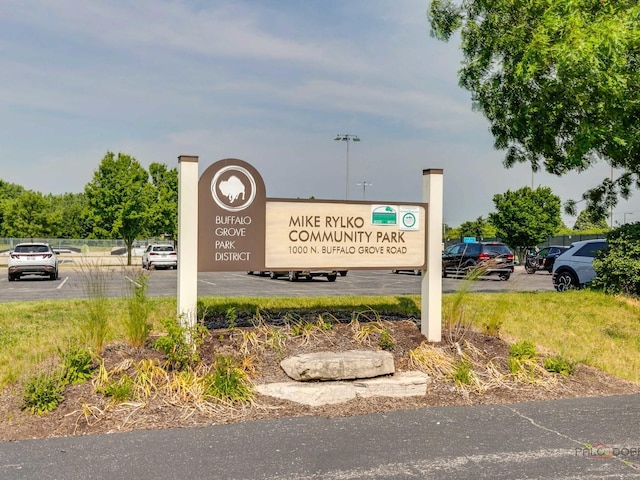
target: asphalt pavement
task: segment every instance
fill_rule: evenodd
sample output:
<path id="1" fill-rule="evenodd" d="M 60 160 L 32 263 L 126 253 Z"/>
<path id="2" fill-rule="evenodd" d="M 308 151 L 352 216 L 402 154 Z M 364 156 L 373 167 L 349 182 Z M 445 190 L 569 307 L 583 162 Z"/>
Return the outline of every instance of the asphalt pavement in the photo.
<path id="1" fill-rule="evenodd" d="M 359 479 L 603 479 L 640 478 L 640 432 L 637 410 L 640 394 L 500 405 L 464 407 L 435 407 L 340 418 L 306 417 L 248 422 L 199 428 L 171 429 L 0 443 L 0 478 L 7 480 L 135 479 L 139 480 L 182 479 L 348 480 Z"/>

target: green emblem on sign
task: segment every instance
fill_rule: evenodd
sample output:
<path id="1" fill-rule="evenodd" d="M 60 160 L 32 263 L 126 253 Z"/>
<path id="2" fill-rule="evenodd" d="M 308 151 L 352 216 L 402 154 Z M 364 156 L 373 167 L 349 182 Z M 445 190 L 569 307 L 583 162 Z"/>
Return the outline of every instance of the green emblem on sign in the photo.
<path id="1" fill-rule="evenodd" d="M 397 214 L 396 209 L 392 207 L 387 205 L 388 206 L 380 206 L 373 208 L 372 212 L 371 223 L 375 225 L 397 225 Z"/>

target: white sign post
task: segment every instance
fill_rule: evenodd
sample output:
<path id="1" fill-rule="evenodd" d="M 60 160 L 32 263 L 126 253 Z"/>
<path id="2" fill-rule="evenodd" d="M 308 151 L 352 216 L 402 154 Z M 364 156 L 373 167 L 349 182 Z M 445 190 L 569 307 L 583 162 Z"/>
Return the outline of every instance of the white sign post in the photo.
<path id="1" fill-rule="evenodd" d="M 440 342 L 442 325 L 442 241 L 443 203 L 443 169 L 428 169 L 423 171 L 423 201 L 428 203 L 426 252 L 427 258 L 427 270 L 423 274 L 421 289 L 421 332 L 429 342 Z"/>
<path id="2" fill-rule="evenodd" d="M 178 242 L 177 251 L 178 257 L 177 280 L 177 313 L 179 321 L 183 327 L 190 328 L 196 326 L 197 316 L 197 270 L 198 232 L 198 156 L 181 156 L 177 158 L 179 163 L 178 172 Z"/>

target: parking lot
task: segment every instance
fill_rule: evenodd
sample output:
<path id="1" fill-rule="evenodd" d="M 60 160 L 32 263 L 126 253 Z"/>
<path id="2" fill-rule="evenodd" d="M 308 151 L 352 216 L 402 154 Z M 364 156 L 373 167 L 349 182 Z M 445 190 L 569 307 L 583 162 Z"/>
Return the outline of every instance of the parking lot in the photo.
<path id="1" fill-rule="evenodd" d="M 272 279 L 242 272 L 210 272 L 198 274 L 198 296 L 283 296 L 288 297 L 311 296 L 374 295 L 420 294 L 422 277 L 407 273 L 394 274 L 389 270 L 351 270 L 345 277 L 339 276 L 335 282 L 328 282 L 324 277 L 290 282 L 285 278 Z M 139 267 L 103 266 L 98 271 L 63 263 L 60 268 L 60 278 L 54 281 L 38 276 L 26 276 L 16 282 L 7 282 L 7 268 L 0 268 L 0 302 L 55 299 L 86 298 L 87 288 L 97 282 L 103 283 L 105 295 L 111 297 L 121 297 L 126 295 L 137 275 L 144 271 Z M 504 281 L 492 276 L 469 282 L 456 278 L 443 278 L 443 292 L 453 292 L 465 286 L 471 291 L 492 292 L 523 291 L 554 291 L 549 273 L 525 274 L 523 267 L 517 267 L 510 280 Z M 148 275 L 148 295 L 158 297 L 177 296 L 177 270 L 154 270 L 143 274 Z"/>

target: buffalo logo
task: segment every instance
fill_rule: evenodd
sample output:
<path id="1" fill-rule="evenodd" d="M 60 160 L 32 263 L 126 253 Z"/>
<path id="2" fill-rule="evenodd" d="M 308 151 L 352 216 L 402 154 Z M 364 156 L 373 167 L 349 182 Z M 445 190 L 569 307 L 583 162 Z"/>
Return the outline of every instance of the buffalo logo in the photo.
<path id="1" fill-rule="evenodd" d="M 211 182 L 211 191 L 213 199 L 219 207 L 232 212 L 240 211 L 248 207 L 254 200 L 256 193 L 256 183 L 252 175 L 245 168 L 235 165 L 231 165 L 221 169 L 216 173 Z"/>

